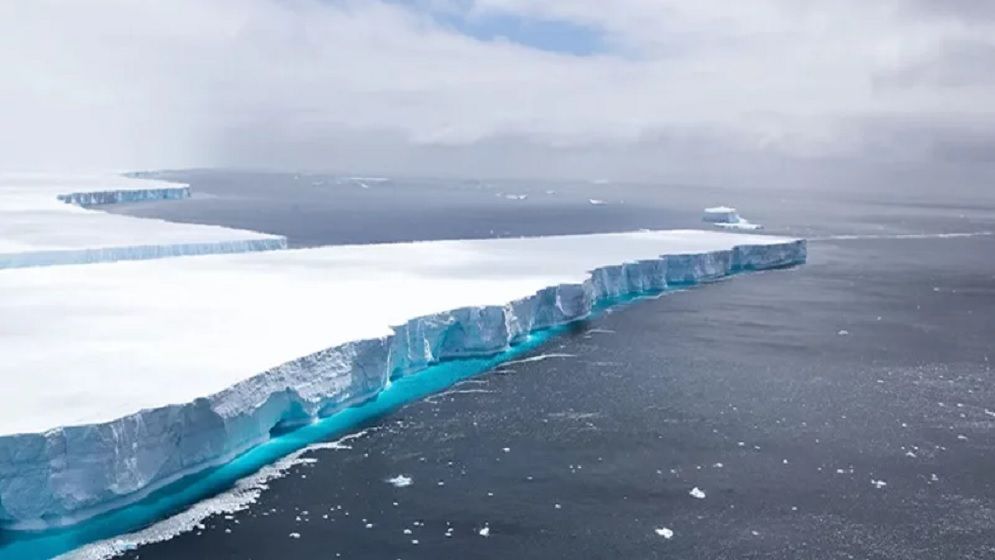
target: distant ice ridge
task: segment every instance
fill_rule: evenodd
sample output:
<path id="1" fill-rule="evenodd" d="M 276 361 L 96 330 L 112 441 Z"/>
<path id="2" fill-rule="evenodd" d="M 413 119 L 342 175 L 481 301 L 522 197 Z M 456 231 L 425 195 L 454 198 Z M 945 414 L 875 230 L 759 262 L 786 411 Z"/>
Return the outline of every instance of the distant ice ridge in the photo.
<path id="1" fill-rule="evenodd" d="M 110 204 L 159 200 L 176 200 L 190 198 L 191 194 L 189 186 L 185 185 L 176 185 L 178 186 L 143 189 L 111 190 L 84 192 L 76 192 L 57 195 L 57 199 L 64 202 L 85 207 Z"/>
<path id="2" fill-rule="evenodd" d="M 281 236 L 214 226 L 172 223 L 158 220 L 112 215 L 87 209 L 94 206 L 130 202 L 185 199 L 192 196 L 188 185 L 118 176 L 61 176 L 0 174 L 0 269 L 131 260 L 141 260 L 190 255 L 214 254 L 287 249 L 287 240 Z"/>
<path id="3" fill-rule="evenodd" d="M 665 256 L 597 268 L 583 282 L 554 285 L 502 306 L 467 307 L 415 318 L 393 329 L 393 335 L 342 344 L 287 362 L 223 390 L 188 403 L 148 409 L 105 423 L 59 428 L 45 432 L 0 437 L 0 523 L 21 528 L 69 524 L 101 512 L 126 505 L 169 482 L 227 460 L 269 438 L 272 432 L 326 416 L 376 396 L 392 378 L 412 374 L 445 359 L 497 354 L 533 332 L 583 318 L 597 305 L 624 298 L 720 278 L 736 272 L 792 266 L 806 261 L 805 240 L 788 240 L 778 243 L 735 246 L 729 250 Z"/>
<path id="4" fill-rule="evenodd" d="M 7 254 L 0 254 L 0 269 L 58 265 L 87 264 L 128 260 L 144 260 L 182 256 L 235 253 L 287 249 L 287 239 L 279 236 L 270 238 L 222 240 L 197 243 L 180 243 L 156 245 L 138 245 L 130 246 L 41 251 Z"/>

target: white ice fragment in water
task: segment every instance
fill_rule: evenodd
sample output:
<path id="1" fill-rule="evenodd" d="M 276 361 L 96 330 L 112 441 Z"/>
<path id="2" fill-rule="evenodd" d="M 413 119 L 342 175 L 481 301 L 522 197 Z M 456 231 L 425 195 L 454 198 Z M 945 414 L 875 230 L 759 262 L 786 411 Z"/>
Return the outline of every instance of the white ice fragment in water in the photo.
<path id="1" fill-rule="evenodd" d="M 666 527 L 662 527 L 660 528 L 656 528 L 655 531 L 656 534 L 668 540 L 672 538 L 674 534 L 672 530 Z"/>
<path id="2" fill-rule="evenodd" d="M 510 452 L 510 448 L 509 447 L 506 447 L 502 448 L 502 450 L 504 453 L 508 453 Z"/>
<path id="3" fill-rule="evenodd" d="M 722 468 L 724 467 L 723 463 L 719 462 L 715 463 L 713 465 L 714 468 Z"/>
<path id="4" fill-rule="evenodd" d="M 392 478 L 386 480 L 386 482 L 398 488 L 410 486 L 413 482 L 412 478 L 402 474 L 400 474 Z"/>
<path id="5" fill-rule="evenodd" d="M 488 537 L 490 533 L 490 528 L 487 526 L 485 526 L 479 530 L 478 534 L 483 537 Z"/>
<path id="6" fill-rule="evenodd" d="M 930 476 L 930 481 L 933 482 L 937 482 L 939 481 L 939 477 L 934 473 L 933 472 Z"/>
<path id="7" fill-rule="evenodd" d="M 849 335 L 849 331 L 844 329 L 840 329 L 837 334 L 840 336 L 845 336 Z"/>
<path id="8" fill-rule="evenodd" d="M 699 487 L 695 487 L 688 493 L 693 497 L 699 499 L 704 499 L 706 496 L 705 492 L 698 488 Z"/>
<path id="9" fill-rule="evenodd" d="M 296 532 L 292 532 L 288 534 L 289 538 L 299 539 L 301 538 L 301 534 Z"/>
<path id="10" fill-rule="evenodd" d="M 880 489 L 884 488 L 887 484 L 885 481 L 881 480 L 877 480 L 871 479 L 871 483 L 875 488 Z"/>
<path id="11" fill-rule="evenodd" d="M 605 205 L 606 201 L 598 199 L 589 199 L 589 203 L 592 205 Z"/>

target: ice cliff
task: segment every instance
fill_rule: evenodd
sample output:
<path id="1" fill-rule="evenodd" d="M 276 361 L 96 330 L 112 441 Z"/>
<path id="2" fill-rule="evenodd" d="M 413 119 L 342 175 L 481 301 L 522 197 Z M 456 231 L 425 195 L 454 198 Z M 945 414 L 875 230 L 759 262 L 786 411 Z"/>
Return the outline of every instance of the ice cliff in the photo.
<path id="1" fill-rule="evenodd" d="M 190 198 L 190 186 L 158 181 L 116 176 L 99 176 L 91 177 L 0 174 L 0 269 L 161 258 L 178 256 L 286 249 L 288 241 L 282 236 L 215 226 L 176 223 L 108 214 L 89 207 L 119 203 Z"/>
<path id="2" fill-rule="evenodd" d="M 803 263 L 807 258 L 804 240 L 786 240 L 782 242 L 738 245 L 728 250 L 668 255 L 595 268 L 584 282 L 552 285 L 531 295 L 502 305 L 460 308 L 415 318 L 395 327 L 391 335 L 341 344 L 279 365 L 216 393 L 185 403 L 147 409 L 109 422 L 52 429 L 46 432 L 0 436 L 0 523 L 17 527 L 62 525 L 126 504 L 169 482 L 228 459 L 266 440 L 274 430 L 329 415 L 373 397 L 393 378 L 412 374 L 442 360 L 498 353 L 533 332 L 583 318 L 597 306 L 623 298 L 711 280 L 742 271 L 771 269 Z"/>

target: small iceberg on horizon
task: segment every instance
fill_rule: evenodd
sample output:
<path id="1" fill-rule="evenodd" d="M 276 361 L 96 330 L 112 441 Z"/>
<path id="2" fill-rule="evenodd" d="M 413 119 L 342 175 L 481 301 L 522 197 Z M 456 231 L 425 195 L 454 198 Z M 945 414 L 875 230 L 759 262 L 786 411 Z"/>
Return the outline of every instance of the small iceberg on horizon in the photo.
<path id="1" fill-rule="evenodd" d="M 754 224 L 745 219 L 740 216 L 735 208 L 723 206 L 705 208 L 702 219 L 703 221 L 725 229 L 758 230 L 764 227 L 760 224 Z"/>

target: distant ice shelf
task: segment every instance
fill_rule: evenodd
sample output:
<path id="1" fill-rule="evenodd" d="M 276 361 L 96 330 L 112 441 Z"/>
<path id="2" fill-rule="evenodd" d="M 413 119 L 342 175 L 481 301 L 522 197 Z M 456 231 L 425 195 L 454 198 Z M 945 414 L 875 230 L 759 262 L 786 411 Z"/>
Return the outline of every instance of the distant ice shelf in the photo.
<path id="1" fill-rule="evenodd" d="M 0 174 L 0 269 L 130 260 L 152 259 L 177 256 L 284 249 L 288 244 L 283 236 L 215 226 L 177 223 L 109 214 L 89 208 L 97 205 L 154 200 L 176 200 L 191 197 L 188 185 L 153 180 L 137 179 L 115 175 L 92 175 Z"/>
<path id="2" fill-rule="evenodd" d="M 736 272 L 786 267 L 806 261 L 806 241 L 779 237 L 687 230 L 531 238 L 422 242 L 217 255 L 181 259 L 0 270 L 0 377 L 9 396 L 0 412 L 0 523 L 12 527 L 36 527 L 70 523 L 129 503 L 154 488 L 227 459 L 267 440 L 273 431 L 334 413 L 375 396 L 394 378 L 415 373 L 443 359 L 497 354 L 535 331 L 583 318 L 599 303 L 720 278 Z"/>

